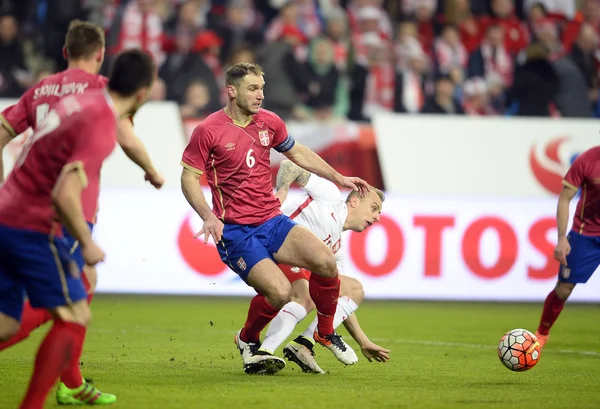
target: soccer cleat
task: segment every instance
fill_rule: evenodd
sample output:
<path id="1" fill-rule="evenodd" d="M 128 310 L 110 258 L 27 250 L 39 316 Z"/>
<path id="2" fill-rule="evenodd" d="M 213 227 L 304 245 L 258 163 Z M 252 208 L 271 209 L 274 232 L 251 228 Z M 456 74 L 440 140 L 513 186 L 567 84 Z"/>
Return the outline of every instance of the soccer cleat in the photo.
<path id="1" fill-rule="evenodd" d="M 549 336 L 549 334 L 545 335 L 542 334 L 537 331 L 536 330 L 535 336 L 537 337 L 539 345 L 540 345 L 540 349 L 543 349 L 544 347 L 544 346 L 548 340 Z"/>
<path id="2" fill-rule="evenodd" d="M 282 359 L 273 355 L 266 351 L 260 350 L 260 343 L 250 342 L 246 342 L 240 339 L 241 330 L 234 336 L 234 341 L 242 357 L 244 371 L 248 374 L 258 374 L 271 375 L 276 373 L 285 367 L 285 361 Z"/>
<path id="3" fill-rule="evenodd" d="M 314 340 L 318 343 L 327 348 L 333 353 L 338 360 L 346 365 L 352 365 L 358 362 L 358 358 L 356 354 L 352 348 L 347 344 L 343 341 L 341 336 L 335 332 L 322 338 L 316 330 L 313 335 Z"/>
<path id="4" fill-rule="evenodd" d="M 285 358 L 292 362 L 295 362 L 305 373 L 326 374 L 318 365 L 314 357 L 314 351 L 306 346 L 295 341 L 295 340 L 288 343 L 283 349 Z"/>
<path id="5" fill-rule="evenodd" d="M 115 395 L 100 392 L 97 388 L 93 387 L 90 383 L 84 382 L 80 387 L 73 389 L 68 388 L 64 383 L 60 382 L 56 392 L 56 400 L 59 405 L 110 405 L 118 401 Z"/>

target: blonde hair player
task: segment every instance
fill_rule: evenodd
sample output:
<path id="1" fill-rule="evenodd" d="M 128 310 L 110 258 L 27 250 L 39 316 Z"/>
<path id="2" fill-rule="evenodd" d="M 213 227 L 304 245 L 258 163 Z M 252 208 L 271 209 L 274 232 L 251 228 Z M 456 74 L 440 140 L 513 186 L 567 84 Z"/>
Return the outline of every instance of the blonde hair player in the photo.
<path id="1" fill-rule="evenodd" d="M 362 330 L 354 313 L 364 298 L 364 289 L 358 280 L 341 274 L 344 248 L 342 240 L 342 232 L 347 230 L 362 232 L 375 223 L 379 222 L 385 196 L 379 189 L 373 188 L 362 198 L 354 190 L 344 199 L 336 185 L 313 174 L 299 167 L 290 161 L 283 160 L 277 175 L 277 196 L 282 203 L 282 211 L 297 223 L 309 229 L 327 245 L 335 256 L 340 274 L 341 289 L 334 320 L 334 329 L 343 323 L 347 330 L 356 341 L 367 359 L 382 362 L 388 361 L 390 351 L 373 343 Z M 291 284 L 291 301 L 285 305 L 271 323 L 262 344 L 262 348 L 272 353 L 290 336 L 296 325 L 304 319 L 315 307 L 310 297 L 308 282 L 311 272 L 295 267 L 279 265 Z M 317 322 L 316 318 L 305 331 L 284 347 L 284 356 L 299 365 L 304 372 L 315 373 L 324 373 L 315 360 L 313 349 L 315 343 L 312 338 Z M 290 185 L 296 181 L 305 193 L 299 197 L 286 200 Z M 342 357 L 341 362 L 351 366 L 359 360 L 351 349 L 352 353 Z"/>

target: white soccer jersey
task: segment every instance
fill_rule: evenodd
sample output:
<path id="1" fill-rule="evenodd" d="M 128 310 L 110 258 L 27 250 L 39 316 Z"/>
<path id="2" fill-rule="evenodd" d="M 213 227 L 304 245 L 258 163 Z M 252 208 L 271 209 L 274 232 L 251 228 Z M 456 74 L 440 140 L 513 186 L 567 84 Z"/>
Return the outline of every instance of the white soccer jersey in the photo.
<path id="1" fill-rule="evenodd" d="M 295 198 L 286 200 L 282 206 L 282 212 L 299 224 L 309 229 L 331 249 L 336 258 L 339 273 L 342 273 L 342 238 L 343 228 L 348 212 L 345 200 L 335 184 L 312 173 L 307 184 L 304 188 L 305 194 Z"/>

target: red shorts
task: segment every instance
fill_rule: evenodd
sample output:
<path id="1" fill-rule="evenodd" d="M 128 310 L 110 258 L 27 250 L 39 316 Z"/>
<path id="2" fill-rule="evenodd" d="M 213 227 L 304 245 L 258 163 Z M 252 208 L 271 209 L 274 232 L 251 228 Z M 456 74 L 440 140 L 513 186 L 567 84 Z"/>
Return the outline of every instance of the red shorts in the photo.
<path id="1" fill-rule="evenodd" d="M 310 278 L 311 272 L 305 269 L 296 267 L 286 266 L 288 265 L 279 264 L 278 266 L 283 272 L 288 279 L 291 284 L 298 280 L 302 279 L 309 280 Z"/>

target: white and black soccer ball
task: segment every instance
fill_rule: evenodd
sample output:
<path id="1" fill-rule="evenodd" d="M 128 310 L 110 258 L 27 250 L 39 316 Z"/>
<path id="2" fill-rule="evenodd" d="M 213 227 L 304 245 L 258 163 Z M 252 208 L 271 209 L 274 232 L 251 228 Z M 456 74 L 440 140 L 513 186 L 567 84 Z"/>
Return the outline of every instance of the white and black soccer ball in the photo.
<path id="1" fill-rule="evenodd" d="M 498 344 L 498 355 L 500 360 L 504 366 L 513 371 L 527 371 L 537 364 L 540 358 L 541 350 L 537 337 L 529 331 L 524 329 L 514 329 L 503 335 Z"/>

